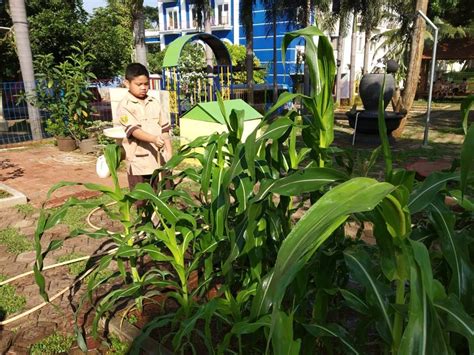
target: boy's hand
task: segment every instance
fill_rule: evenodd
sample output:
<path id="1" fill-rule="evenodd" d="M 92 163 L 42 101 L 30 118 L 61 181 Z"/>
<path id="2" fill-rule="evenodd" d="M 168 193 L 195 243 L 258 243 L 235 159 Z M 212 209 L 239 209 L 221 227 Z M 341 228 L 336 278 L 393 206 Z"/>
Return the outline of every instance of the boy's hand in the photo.
<path id="1" fill-rule="evenodd" d="M 164 145 L 164 141 L 162 137 L 161 136 L 157 136 L 155 142 L 154 141 L 155 145 L 159 148 L 162 148 Z"/>

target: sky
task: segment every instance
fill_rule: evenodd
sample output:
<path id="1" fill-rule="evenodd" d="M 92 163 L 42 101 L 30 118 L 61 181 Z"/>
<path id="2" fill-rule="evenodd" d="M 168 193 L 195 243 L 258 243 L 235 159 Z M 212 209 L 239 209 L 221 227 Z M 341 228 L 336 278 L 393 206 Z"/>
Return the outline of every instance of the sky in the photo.
<path id="1" fill-rule="evenodd" d="M 94 8 L 107 6 L 106 5 L 107 1 L 105 0 L 83 0 L 83 6 L 86 11 L 91 14 L 92 14 Z M 152 6 L 157 7 L 158 1 L 156 0 L 144 0 L 144 5 L 147 6 Z"/>

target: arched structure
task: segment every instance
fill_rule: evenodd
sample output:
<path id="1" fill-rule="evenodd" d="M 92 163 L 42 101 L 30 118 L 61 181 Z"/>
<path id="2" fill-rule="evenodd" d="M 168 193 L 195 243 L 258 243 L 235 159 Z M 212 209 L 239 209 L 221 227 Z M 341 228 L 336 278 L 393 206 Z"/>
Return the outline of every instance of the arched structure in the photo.
<path id="1" fill-rule="evenodd" d="M 205 33 L 195 33 L 182 36 L 175 40 L 167 47 L 162 66 L 163 74 L 163 89 L 169 91 L 170 95 L 170 113 L 174 116 L 175 122 L 180 114 L 198 103 L 216 100 L 216 91 L 220 91 L 223 99 L 230 99 L 231 95 L 232 73 L 232 63 L 230 55 L 224 43 L 217 37 L 211 34 Z M 186 92 L 182 92 L 181 81 L 181 77 L 178 66 L 182 50 L 186 44 L 195 41 L 202 41 L 210 47 L 215 57 L 216 64 L 213 69 L 213 72 L 208 74 L 206 79 L 199 79 L 191 92 L 187 87 Z M 186 96 L 186 98 L 189 102 L 189 107 L 185 107 L 182 96 Z"/>

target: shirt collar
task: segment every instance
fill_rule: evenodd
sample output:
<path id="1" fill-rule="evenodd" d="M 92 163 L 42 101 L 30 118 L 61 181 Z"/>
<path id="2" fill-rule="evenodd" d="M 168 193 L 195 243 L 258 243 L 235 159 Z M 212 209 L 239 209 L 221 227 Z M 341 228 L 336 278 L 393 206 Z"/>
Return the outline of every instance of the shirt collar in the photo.
<path id="1" fill-rule="evenodd" d="M 128 100 L 134 103 L 139 103 L 139 99 L 138 99 L 132 94 L 128 91 L 127 90 Z M 147 96 L 144 100 L 145 105 L 150 102 L 154 101 L 154 98 L 152 96 L 148 95 Z"/>

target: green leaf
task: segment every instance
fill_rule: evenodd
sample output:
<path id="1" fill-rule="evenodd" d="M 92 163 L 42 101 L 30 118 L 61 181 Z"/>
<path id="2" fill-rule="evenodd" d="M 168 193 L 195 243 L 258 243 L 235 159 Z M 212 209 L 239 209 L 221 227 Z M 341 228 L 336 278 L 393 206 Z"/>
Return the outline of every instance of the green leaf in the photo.
<path id="1" fill-rule="evenodd" d="M 410 273 L 410 284 L 408 321 L 399 346 L 398 353 L 403 354 L 450 354 L 444 334 L 433 306 L 434 285 L 428 251 L 422 243 L 410 240 L 413 252 L 415 263 L 412 263 Z"/>
<path id="2" fill-rule="evenodd" d="M 394 187 L 387 183 L 380 183 L 370 178 L 355 178 L 336 187 L 325 194 L 316 202 L 298 222 L 283 242 L 278 254 L 273 273 L 268 274 L 259 288 L 256 296 L 253 301 L 251 314 L 254 319 L 267 312 L 272 303 L 277 309 L 288 286 L 296 274 L 326 239 L 330 237 L 332 232 L 344 222 L 350 214 L 359 212 L 372 210 Z"/>
<path id="3" fill-rule="evenodd" d="M 437 310 L 442 312 L 447 315 L 447 320 L 446 329 L 459 334 L 465 337 L 469 344 L 469 353 L 474 353 L 474 321 L 473 317 L 466 312 L 456 296 L 450 294 L 449 297 L 442 300 L 436 301 L 434 305 Z"/>
<path id="4" fill-rule="evenodd" d="M 259 200 L 265 197 L 268 191 L 285 196 L 296 196 L 306 192 L 313 192 L 328 184 L 338 181 L 348 180 L 349 178 L 346 174 L 338 170 L 330 168 L 308 168 L 296 172 L 286 177 L 276 180 L 263 191 L 259 192 Z"/>
<path id="5" fill-rule="evenodd" d="M 348 333 L 346 330 L 337 324 L 328 324 L 324 325 L 314 324 L 308 324 L 303 326 L 310 334 L 316 337 L 333 337 L 338 338 L 345 347 L 352 353 L 356 354 L 360 354 L 360 352 L 356 350 L 355 346 L 350 343 L 347 339 L 349 338 Z"/>
<path id="6" fill-rule="evenodd" d="M 387 133 L 387 129 L 385 121 L 384 96 L 385 84 L 386 80 L 386 76 L 384 75 L 382 87 L 379 94 L 378 107 L 378 126 L 379 134 L 382 145 L 382 149 L 384 157 L 385 165 L 385 177 L 386 181 L 390 182 L 391 177 L 392 173 L 392 159 L 390 147 L 388 140 Z"/>
<path id="7" fill-rule="evenodd" d="M 474 266 L 471 261 L 469 253 L 469 243 L 462 234 L 456 233 L 454 228 L 455 224 L 455 216 L 453 212 L 447 208 L 442 200 L 438 199 L 429 206 L 430 214 L 430 218 L 440 239 L 443 256 L 447 261 L 451 270 L 449 286 L 450 292 L 455 294 L 464 302 L 466 306 L 474 306 L 472 299 L 474 292 Z"/>
<path id="8" fill-rule="evenodd" d="M 261 142 L 268 139 L 277 140 L 287 132 L 289 128 L 291 128 L 294 124 L 292 120 L 286 117 L 280 117 L 272 123 L 269 126 L 266 130 L 257 140 L 257 142 Z"/>
<path id="9" fill-rule="evenodd" d="M 157 208 L 160 213 L 164 216 L 169 223 L 174 224 L 178 221 L 179 217 L 179 211 L 174 208 L 169 206 L 166 202 L 162 201 L 156 194 L 156 193 L 150 185 L 145 183 L 139 183 L 128 195 L 133 198 L 137 200 L 148 200 L 152 201 Z"/>
<path id="10" fill-rule="evenodd" d="M 293 340 L 293 314 L 288 315 L 283 311 L 277 311 L 275 316 L 275 320 L 274 331 L 271 339 L 273 351 L 274 355 L 287 355 L 294 354 L 296 355 L 300 353 L 301 343 L 301 339 Z"/>
<path id="11" fill-rule="evenodd" d="M 410 200 L 408 204 L 411 215 L 421 211 L 427 207 L 434 199 L 438 193 L 440 191 L 444 189 L 448 181 L 455 180 L 459 179 L 459 175 L 455 173 L 447 173 L 437 172 L 428 176 L 425 181 L 415 189 L 410 196 Z"/>
<path id="12" fill-rule="evenodd" d="M 465 137 L 462 148 L 461 153 L 461 172 L 460 176 L 461 180 L 461 190 L 464 195 L 468 186 L 468 179 L 471 173 L 474 169 L 474 125 L 471 125 Z"/>
<path id="13" fill-rule="evenodd" d="M 462 125 L 464 132 L 465 135 L 467 135 L 468 129 L 468 122 L 469 112 L 471 108 L 474 104 L 474 95 L 470 95 L 464 99 L 461 103 L 460 109 L 461 113 L 461 117 Z"/>
<path id="14" fill-rule="evenodd" d="M 353 292 L 344 289 L 340 289 L 341 294 L 348 305 L 351 308 L 362 314 L 366 315 L 370 313 L 370 310 L 368 304 L 360 297 Z"/>
<path id="15" fill-rule="evenodd" d="M 297 93 L 283 92 L 283 93 L 279 95 L 277 102 L 266 112 L 264 117 L 264 121 L 267 121 L 273 114 L 273 113 L 286 104 L 291 101 L 295 100 L 295 99 L 300 97 L 304 97 L 304 95 Z M 284 58 L 284 56 L 281 57 Z"/>
<path id="16" fill-rule="evenodd" d="M 211 143 L 205 148 L 204 155 L 204 161 L 207 163 L 203 167 L 202 171 L 201 184 L 201 190 L 206 199 L 208 194 L 209 188 L 209 184 L 211 176 L 212 169 L 214 165 L 215 154 L 217 149 L 217 143 Z"/>
<path id="17" fill-rule="evenodd" d="M 374 273 L 374 267 L 371 262 L 368 254 L 364 251 L 360 249 L 349 249 L 344 252 L 344 258 L 349 269 L 357 281 L 364 285 L 367 293 L 374 296 L 375 303 L 374 305 L 377 309 L 381 319 L 383 319 L 385 327 L 386 327 L 392 335 L 393 331 L 388 308 L 387 291 L 385 287 Z"/>

